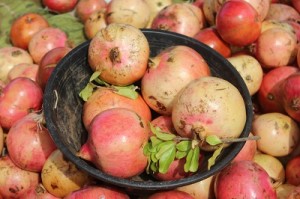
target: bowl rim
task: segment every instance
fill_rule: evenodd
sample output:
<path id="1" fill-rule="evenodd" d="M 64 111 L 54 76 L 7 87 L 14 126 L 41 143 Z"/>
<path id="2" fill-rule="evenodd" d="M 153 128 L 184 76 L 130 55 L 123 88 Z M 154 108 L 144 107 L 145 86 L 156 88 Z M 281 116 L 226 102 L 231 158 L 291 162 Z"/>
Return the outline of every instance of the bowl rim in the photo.
<path id="1" fill-rule="evenodd" d="M 57 147 L 65 156 L 70 161 L 80 169 L 88 173 L 88 174 L 96 179 L 108 184 L 126 188 L 141 190 L 162 190 L 173 189 L 182 186 L 191 184 L 205 179 L 213 175 L 218 171 L 226 167 L 242 148 L 245 142 L 233 143 L 237 146 L 223 159 L 227 161 L 218 162 L 218 166 L 205 171 L 199 175 L 195 174 L 182 179 L 169 181 L 136 181 L 115 177 L 107 174 L 94 167 L 90 166 L 87 164 L 81 164 L 85 161 L 72 153 L 59 138 L 56 128 L 51 121 L 52 114 L 50 110 L 52 109 L 52 104 L 49 100 L 53 94 L 52 86 L 55 81 L 55 77 L 59 74 L 63 67 L 64 63 L 68 61 L 69 57 L 89 45 L 90 40 L 87 40 L 70 51 L 66 56 L 61 59 L 53 71 L 47 83 L 44 91 L 43 110 L 46 123 L 49 132 Z M 205 50 L 211 52 L 215 56 L 224 60 L 228 70 L 236 75 L 242 89 L 245 93 L 247 99 L 244 99 L 247 117 L 243 132 L 248 136 L 251 130 L 251 125 L 253 117 L 252 100 L 249 92 L 244 81 L 236 69 L 220 54 L 205 44 L 193 38 L 177 33 L 164 30 L 142 29 L 140 30 L 145 34 L 154 34 L 174 37 L 174 39 L 185 40 L 200 46 Z"/>

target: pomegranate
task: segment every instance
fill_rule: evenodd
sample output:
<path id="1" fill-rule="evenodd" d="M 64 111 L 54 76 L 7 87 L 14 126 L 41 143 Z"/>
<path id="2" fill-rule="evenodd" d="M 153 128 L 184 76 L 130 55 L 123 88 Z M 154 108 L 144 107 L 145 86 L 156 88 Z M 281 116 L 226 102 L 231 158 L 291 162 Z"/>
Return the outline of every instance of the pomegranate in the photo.
<path id="1" fill-rule="evenodd" d="M 147 71 L 142 78 L 141 83 L 141 92 L 143 97 L 146 102 L 152 109 L 160 114 L 171 115 L 174 99 L 181 89 L 185 87 L 189 82 L 198 78 L 210 75 L 210 69 L 208 65 L 202 56 L 198 52 L 191 48 L 186 46 L 173 46 L 163 50 L 159 54 L 152 58 Z"/>
<path id="2" fill-rule="evenodd" d="M 216 26 L 210 26 L 199 31 L 193 38 L 207 45 L 215 50 L 219 53 L 226 58 L 231 56 L 231 49 L 229 45 L 221 38 L 215 27 Z"/>
<path id="3" fill-rule="evenodd" d="M 233 162 L 236 161 L 249 160 L 253 160 L 254 157 L 257 152 L 257 141 L 255 140 L 249 140 L 251 139 L 247 140 L 242 148 L 235 158 L 231 161 Z M 250 132 L 249 137 L 254 135 Z"/>
<path id="4" fill-rule="evenodd" d="M 209 135 L 214 135 L 223 138 L 227 137 L 234 138 L 239 137 L 243 130 L 246 120 L 246 110 L 244 101 L 238 89 L 229 82 L 223 79 L 216 77 L 209 76 L 199 78 L 191 82 L 179 93 L 174 101 L 172 113 L 172 121 L 177 133 L 183 137 L 188 137 L 192 138 L 197 135 L 202 140 Z M 209 150 L 209 146 L 204 145 L 201 149 Z"/>
<path id="5" fill-rule="evenodd" d="M 29 199 L 27 198 L 34 199 L 60 199 L 60 198 L 53 195 L 48 192 L 42 184 L 43 183 L 39 183 L 34 187 L 32 187 L 26 194 L 25 193 L 23 197 L 20 197 L 20 199 Z"/>
<path id="6" fill-rule="evenodd" d="M 99 10 L 101 11 L 96 11 L 92 13 L 91 14 L 87 20 L 85 21 L 84 26 L 84 32 L 86 36 L 88 39 L 92 39 L 100 29 L 104 28 L 107 26 L 106 17 L 106 11 L 104 10 Z"/>
<path id="7" fill-rule="evenodd" d="M 287 199 L 288 197 L 291 193 L 296 187 L 296 186 L 286 183 L 280 185 L 276 188 L 277 198 L 278 199 Z"/>
<path id="8" fill-rule="evenodd" d="M 267 20 L 271 19 L 281 21 L 289 20 L 294 21 L 296 21 L 300 19 L 300 15 L 296 9 L 292 6 L 287 4 L 281 3 L 271 3 L 270 6 L 268 13 L 265 19 Z"/>
<path id="9" fill-rule="evenodd" d="M 98 186 L 94 185 L 91 185 L 84 187 L 76 191 L 74 191 L 67 195 L 64 199 L 74 199 L 85 198 L 89 199 L 96 198 L 105 198 L 110 199 L 108 198 L 123 199 L 129 199 L 130 197 L 124 192 L 116 188 L 103 186 L 103 185 Z"/>
<path id="10" fill-rule="evenodd" d="M 192 4 L 188 3 L 174 3 L 168 6 L 167 6 L 159 12 L 158 12 L 156 16 L 153 20 L 152 23 L 151 28 L 154 29 L 166 30 L 182 34 L 188 36 L 192 37 L 203 28 L 206 26 L 206 23 L 204 15 L 201 9 L 198 7 Z"/>
<path id="11" fill-rule="evenodd" d="M 8 83 L 8 74 L 9 72 L 15 65 L 23 63 L 32 64 L 33 64 L 33 60 L 30 54 L 25 50 L 21 48 L 17 47 L 2 47 L 4 48 L 0 48 L 0 81 L 4 83 L 4 84 Z"/>
<path id="12" fill-rule="evenodd" d="M 261 166 L 268 174 L 272 181 L 273 185 L 273 186 L 276 190 L 277 187 L 285 182 L 285 169 L 282 163 L 275 157 L 267 154 L 261 153 L 257 153 L 252 160 Z"/>
<path id="13" fill-rule="evenodd" d="M 0 127 L 0 153 L 1 155 L 4 148 L 5 136 L 5 135 L 1 126 Z"/>
<path id="14" fill-rule="evenodd" d="M 298 11 L 299 14 L 300 12 L 300 2 L 296 0 L 291 0 L 292 5 L 294 9 Z"/>
<path id="15" fill-rule="evenodd" d="M 7 149 L 11 159 L 16 165 L 22 169 L 35 172 L 40 172 L 46 160 L 49 156 L 56 148 L 56 146 L 51 137 L 46 127 L 44 127 L 42 123 L 43 117 L 41 114 L 34 113 L 30 113 L 19 120 L 9 129 L 6 139 L 6 143 Z"/>
<path id="16" fill-rule="evenodd" d="M 268 154 L 272 156 L 279 157 L 288 155 L 295 149 L 299 142 L 300 136 L 300 130 L 296 122 L 290 117 L 285 114 L 273 112 L 271 113 L 267 113 L 259 115 L 253 120 L 252 127 L 252 133 L 255 135 L 260 136 L 260 140 L 257 140 L 257 146 L 258 150 L 264 153 Z M 276 143 L 276 145 L 273 144 Z"/>
<path id="17" fill-rule="evenodd" d="M 297 39 L 295 34 L 282 28 L 270 28 L 270 29 L 263 31 L 253 45 L 253 53 L 254 55 L 264 68 L 271 68 L 278 67 L 286 65 L 293 63 L 296 57 L 297 49 Z"/>
<path id="18" fill-rule="evenodd" d="M 144 0 L 127 0 L 125 3 L 124 0 L 111 0 L 108 4 L 106 11 L 107 15 L 106 16 L 106 20 L 108 24 L 115 23 L 129 24 L 137 28 L 144 28 L 148 25 L 150 18 L 150 13 L 151 15 L 150 9 L 146 1 Z"/>
<path id="19" fill-rule="evenodd" d="M 1 175 L 0 182 L 0 195 L 4 198 L 19 198 L 27 194 L 28 191 L 34 187 L 39 183 L 39 173 L 33 172 L 28 171 L 21 169 L 14 164 L 8 155 L 0 157 L 0 177 Z"/>
<path id="20" fill-rule="evenodd" d="M 28 50 L 33 59 L 35 63 L 39 64 L 44 55 L 51 50 L 58 47 L 63 47 L 68 46 L 67 40 L 67 36 L 65 32 L 58 28 L 50 27 L 43 29 L 35 34 L 34 34 L 29 43 Z"/>
<path id="21" fill-rule="evenodd" d="M 176 188 L 178 190 L 188 193 L 196 199 L 214 199 L 214 180 L 215 176 L 213 175 L 203 180 L 187 185 Z"/>
<path id="22" fill-rule="evenodd" d="M 276 192 L 272 185 L 270 178 L 267 172 L 258 164 L 252 161 L 239 161 L 232 163 L 220 171 L 216 176 L 214 183 L 215 196 L 219 199 L 240 198 L 250 199 L 251 198 L 263 198 L 276 199 Z"/>
<path id="23" fill-rule="evenodd" d="M 299 163 L 300 161 L 300 155 L 299 155 L 290 159 L 287 163 L 285 169 L 286 182 L 293 185 L 298 186 L 300 185 L 300 177 L 299 179 L 300 169 Z"/>
<path id="24" fill-rule="evenodd" d="M 148 60 L 150 53 L 150 48 L 147 39 L 140 29 L 130 25 L 113 23 L 108 25 L 106 28 L 102 29 L 94 36 L 90 43 L 88 51 L 88 61 L 93 71 L 99 71 L 101 79 L 106 82 L 115 85 L 123 86 L 131 84 L 142 78 L 147 68 Z"/>
<path id="25" fill-rule="evenodd" d="M 252 96 L 257 93 L 257 92 L 260 88 L 263 78 L 263 69 L 261 65 L 258 60 L 254 57 L 250 55 L 246 55 L 240 54 L 241 55 L 237 55 L 227 58 L 227 59 L 237 70 L 243 79 L 246 85 L 251 96 Z"/>
<path id="26" fill-rule="evenodd" d="M 150 128 L 146 122 L 138 115 L 134 111 L 124 108 L 112 108 L 101 112 L 94 118 L 89 128 L 88 140 L 81 148 L 78 156 L 93 163 L 97 168 L 110 175 L 122 178 L 129 178 L 141 174 L 147 166 L 147 158 L 143 152 L 143 148 L 148 141 Z"/>
<path id="27" fill-rule="evenodd" d="M 237 46 L 245 46 L 251 44 L 256 41 L 260 34 L 261 28 L 261 21 L 257 18 L 259 18 L 257 11 L 248 3 L 244 1 L 231 0 L 224 3 L 221 7 L 216 16 L 216 28 L 223 40 L 232 45 Z"/>
<path id="28" fill-rule="evenodd" d="M 132 99 L 118 94 L 113 91 L 113 89 L 103 87 L 99 87 L 101 88 L 96 89 L 93 93 L 83 105 L 82 118 L 85 128 L 88 129 L 94 117 L 101 112 L 110 108 L 115 108 L 119 107 L 126 108 L 130 109 L 134 111 L 139 115 L 146 121 L 149 122 L 151 119 L 151 113 L 150 109 L 140 94 L 138 96 L 136 99 Z"/>
<path id="29" fill-rule="evenodd" d="M 80 170 L 71 162 L 66 159 L 60 150 L 56 149 L 50 155 L 43 166 L 41 173 L 40 171 L 41 177 L 41 182 L 44 187 L 47 191 L 49 193 L 57 197 L 62 198 L 66 196 L 72 192 L 80 189 L 91 182 L 90 177 L 84 172 Z"/>
<path id="30" fill-rule="evenodd" d="M 194 173 L 186 172 L 184 170 L 184 163 L 185 165 L 187 159 L 184 158 L 180 159 L 174 159 L 174 160 L 170 165 L 166 173 L 159 172 L 155 172 L 151 175 L 156 179 L 161 181 L 174 180 L 182 179 L 183 178 L 191 175 Z M 160 115 L 158 117 L 151 121 L 151 123 L 154 127 L 158 127 L 165 133 L 169 133 L 176 134 L 176 132 L 172 123 L 172 119 L 171 116 Z"/>
<path id="31" fill-rule="evenodd" d="M 257 94 L 258 103 L 260 106 L 261 110 L 265 113 L 272 112 L 276 112 L 285 113 L 285 111 L 283 107 L 282 99 L 281 84 L 287 77 L 296 72 L 299 71 L 299 68 L 291 66 L 282 66 L 273 69 L 265 73 L 263 77 L 262 82 Z"/>
<path id="32" fill-rule="evenodd" d="M 166 191 L 158 191 L 154 193 L 153 193 L 147 198 L 150 199 L 164 199 L 168 198 L 177 199 L 194 199 L 194 197 L 193 197 L 188 193 L 178 190 L 170 190 Z"/>
<path id="33" fill-rule="evenodd" d="M 43 92 L 39 85 L 34 81 L 26 77 L 18 77 L 7 84 L 2 91 L 0 98 L 0 124 L 3 128 L 7 129 L 11 128 L 14 123 L 28 114 L 33 111 L 38 111 L 41 109 L 43 97 Z"/>
<path id="34" fill-rule="evenodd" d="M 75 8 L 75 14 L 83 23 L 89 18 L 91 14 L 97 11 L 103 10 L 103 9 L 105 10 L 107 6 L 107 2 L 104 0 L 79 0 Z"/>
<path id="35" fill-rule="evenodd" d="M 283 104 L 284 108 L 288 115 L 298 122 L 300 122 L 300 89 L 298 80 L 299 82 L 300 80 L 300 73 L 298 72 L 296 73 L 295 73 L 286 78 L 282 84 L 282 88 L 281 88 L 283 99 Z"/>
<path id="36" fill-rule="evenodd" d="M 29 78 L 34 81 L 37 81 L 37 74 L 39 66 L 40 65 L 35 64 L 23 63 L 15 65 L 9 72 L 7 77 L 8 77 L 9 82 L 10 81 L 18 77 L 25 77 Z"/>
<path id="37" fill-rule="evenodd" d="M 70 12 L 71 11 L 75 8 L 78 1 L 79 0 L 42 0 L 42 3 L 46 8 L 52 12 L 59 13 L 59 14 L 64 13 Z"/>
<path id="38" fill-rule="evenodd" d="M 45 18 L 41 15 L 37 13 L 33 13 L 29 12 L 31 13 L 26 13 L 20 16 L 14 20 L 10 28 L 10 39 L 13 45 L 13 46 L 21 48 L 27 51 L 29 43 L 34 34 L 45 28 L 49 27 L 49 24 L 46 18 Z"/>
<path id="39" fill-rule="evenodd" d="M 287 199 L 295 199 L 299 198 L 300 192 L 300 187 L 298 186 L 295 187 L 295 188 L 291 190 L 290 194 L 288 194 Z"/>
<path id="40" fill-rule="evenodd" d="M 71 48 L 66 46 L 62 46 L 64 47 L 56 47 L 48 51 L 42 58 L 39 64 L 37 75 L 36 80 L 37 78 L 37 82 L 41 87 L 44 90 L 50 76 L 57 64 L 67 53 L 71 51 Z"/>
<path id="41" fill-rule="evenodd" d="M 150 28 L 152 24 L 153 19 L 156 17 L 159 12 L 167 6 L 171 5 L 174 2 L 171 0 L 145 0 L 145 1 L 148 5 L 150 12 L 150 18 L 148 22 L 147 28 Z"/>

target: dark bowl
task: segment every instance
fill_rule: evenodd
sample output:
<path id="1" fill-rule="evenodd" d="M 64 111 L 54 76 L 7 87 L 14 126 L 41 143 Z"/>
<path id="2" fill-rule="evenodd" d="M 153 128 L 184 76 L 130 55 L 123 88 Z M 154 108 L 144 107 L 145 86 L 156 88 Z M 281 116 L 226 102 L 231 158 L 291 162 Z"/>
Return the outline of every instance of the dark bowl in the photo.
<path id="1" fill-rule="evenodd" d="M 87 172 L 88 174 L 101 182 L 120 187 L 125 188 L 143 191 L 163 190 L 172 189 L 200 181 L 205 179 L 215 174 L 229 164 L 242 148 L 245 142 L 235 143 L 224 149 L 218 158 L 214 166 L 209 170 L 207 170 L 207 161 L 201 165 L 199 171 L 195 174 L 189 177 L 183 179 L 171 181 L 158 181 L 145 174 L 139 176 L 131 179 L 123 179 L 111 176 L 102 172 L 90 163 L 76 156 L 76 153 L 87 138 L 87 133 L 83 125 L 81 117 L 83 102 L 79 96 L 79 93 L 87 83 L 92 73 L 87 60 L 88 49 L 90 41 L 86 41 L 67 54 L 56 66 L 49 79 L 44 92 L 44 97 L 43 108 L 47 127 L 51 135 L 59 150 L 72 162 L 80 169 Z M 225 58 L 208 46 L 189 37 L 179 34 L 165 31 L 142 29 L 149 42 L 151 50 L 151 56 L 155 55 L 162 50 L 167 47 L 175 45 L 186 45 L 198 51 L 204 58 L 209 65 L 213 76 L 220 77 L 230 82 L 237 87 L 244 99 L 247 116 L 246 124 L 240 137 L 247 137 L 250 132 L 253 115 L 251 97 L 243 80 L 236 70 Z M 208 153 L 206 159 L 212 155 Z"/>

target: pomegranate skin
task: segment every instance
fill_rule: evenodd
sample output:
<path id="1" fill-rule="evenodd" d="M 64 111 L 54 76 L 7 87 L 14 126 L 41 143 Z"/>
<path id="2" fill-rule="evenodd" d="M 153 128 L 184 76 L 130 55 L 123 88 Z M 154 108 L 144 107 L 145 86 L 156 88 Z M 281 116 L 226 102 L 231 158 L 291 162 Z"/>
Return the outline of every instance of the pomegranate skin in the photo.
<path id="1" fill-rule="evenodd" d="M 87 142 L 82 146 L 78 155 L 82 158 L 90 161 L 95 164 L 95 166 L 104 172 L 110 175 L 122 178 L 129 178 L 138 175 L 143 172 L 147 165 L 147 158 L 142 151 L 148 140 L 150 129 L 146 122 L 137 114 L 135 112 L 125 108 L 112 108 L 107 110 L 103 111 L 94 118 L 89 128 L 89 136 Z"/>
<path id="2" fill-rule="evenodd" d="M 244 199 L 257 198 L 262 198 L 275 199 L 277 198 L 275 189 L 272 186 L 272 184 L 268 174 L 261 166 L 256 163 L 252 161 L 244 160 L 246 161 L 239 161 L 232 163 L 226 167 L 219 173 L 216 176 L 214 187 L 216 198 L 221 199 L 244 198 Z"/>

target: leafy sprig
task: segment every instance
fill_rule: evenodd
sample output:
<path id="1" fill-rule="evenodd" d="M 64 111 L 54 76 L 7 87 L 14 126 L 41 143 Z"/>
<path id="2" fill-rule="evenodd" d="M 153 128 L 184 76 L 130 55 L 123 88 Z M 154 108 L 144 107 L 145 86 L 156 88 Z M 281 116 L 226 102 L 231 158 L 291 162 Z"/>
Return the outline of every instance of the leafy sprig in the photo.
<path id="1" fill-rule="evenodd" d="M 87 84 L 80 92 L 79 95 L 84 101 L 87 101 L 89 97 L 93 94 L 94 90 L 102 86 L 103 87 L 107 87 L 113 90 L 113 92 L 114 92 L 120 95 L 127 97 L 131 99 L 137 99 L 138 95 L 138 92 L 136 91 L 138 88 L 138 87 L 134 85 L 122 86 L 117 86 L 109 84 L 99 78 L 100 73 L 99 71 L 95 71 L 91 76 L 88 83 Z"/>
<path id="2" fill-rule="evenodd" d="M 194 172 L 198 171 L 199 165 L 199 158 L 201 157 L 200 150 L 200 145 L 203 141 L 212 146 L 216 146 L 216 148 L 213 152 L 212 156 L 208 160 L 208 170 L 210 170 L 213 165 L 215 165 L 217 159 L 221 153 L 224 148 L 226 143 L 239 142 L 250 140 L 256 140 L 260 137 L 255 136 L 244 138 L 220 138 L 215 135 L 210 135 L 206 136 L 204 140 L 185 138 L 178 136 L 174 134 L 162 131 L 159 127 L 155 126 L 150 123 L 150 129 L 153 134 L 150 138 L 148 143 L 144 146 L 144 153 L 148 159 L 148 164 L 146 170 L 147 173 L 154 173 L 158 172 L 163 174 L 167 172 L 172 162 L 176 159 L 180 159 L 185 158 L 184 171 L 187 172 Z"/>
<path id="3" fill-rule="evenodd" d="M 172 162 L 176 159 L 186 158 L 186 162 L 184 168 L 185 172 L 195 172 L 195 168 L 198 168 L 198 164 L 200 155 L 200 149 L 198 145 L 192 145 L 193 140 L 188 140 L 186 139 L 182 140 L 177 136 L 170 133 L 164 132 L 158 127 L 153 126 L 150 122 L 150 128 L 153 134 L 150 138 L 150 140 L 144 148 L 144 153 L 148 158 L 147 174 L 151 172 L 150 171 L 162 173 L 166 173 L 168 170 Z"/>

